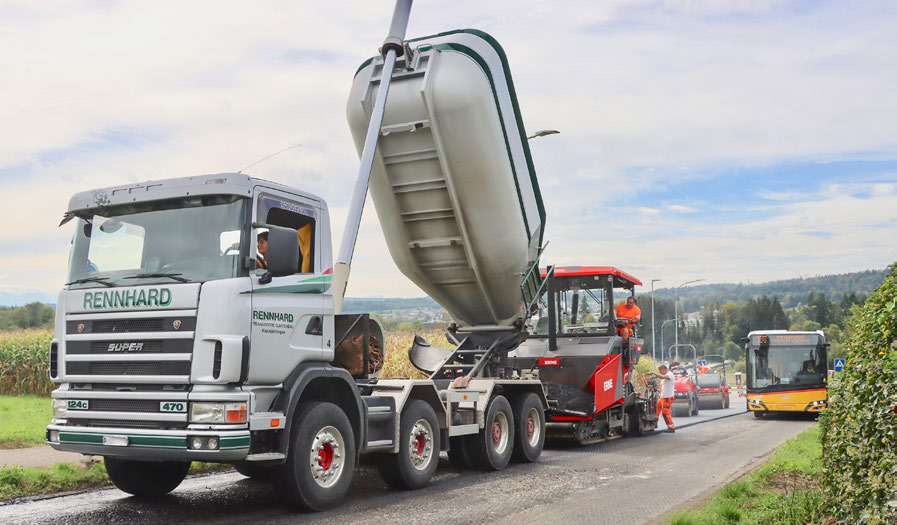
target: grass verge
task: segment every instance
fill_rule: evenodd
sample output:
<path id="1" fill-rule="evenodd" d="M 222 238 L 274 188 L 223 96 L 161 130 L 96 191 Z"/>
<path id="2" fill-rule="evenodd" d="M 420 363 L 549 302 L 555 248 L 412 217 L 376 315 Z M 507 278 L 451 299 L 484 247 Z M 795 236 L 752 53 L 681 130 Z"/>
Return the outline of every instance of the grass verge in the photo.
<path id="1" fill-rule="evenodd" d="M 52 417 L 52 408 L 50 398 L 31 396 L 0 396 L 0 449 L 19 448 L 43 444 L 45 440 L 45 428 Z"/>
<path id="2" fill-rule="evenodd" d="M 788 525 L 826 523 L 830 521 L 824 512 L 823 497 L 818 482 L 822 467 L 818 425 L 785 442 L 766 463 L 748 476 L 727 485 L 701 509 L 685 511 L 675 516 L 668 522 L 672 525 L 763 524 L 783 524 Z"/>
<path id="3" fill-rule="evenodd" d="M 0 502 L 30 496 L 45 495 L 62 492 L 83 490 L 111 485 L 102 462 L 86 464 L 80 463 L 60 463 L 51 467 L 41 468 L 26 468 L 17 466 L 5 467 L 0 467 Z M 197 474 L 230 470 L 231 465 L 194 462 L 191 466 L 190 475 Z"/>

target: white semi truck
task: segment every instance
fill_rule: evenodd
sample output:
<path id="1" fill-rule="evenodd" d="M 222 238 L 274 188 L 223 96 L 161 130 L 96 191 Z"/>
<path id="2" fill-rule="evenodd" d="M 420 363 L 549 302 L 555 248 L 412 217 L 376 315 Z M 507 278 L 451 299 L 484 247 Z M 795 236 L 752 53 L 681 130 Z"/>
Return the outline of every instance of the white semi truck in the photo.
<path id="1" fill-rule="evenodd" d="M 489 470 L 503 469 L 511 459 L 536 461 L 544 444 L 546 400 L 542 384 L 529 372 L 509 366 L 506 355 L 526 338 L 525 322 L 542 292 L 538 261 L 544 223 L 543 209 L 506 58 L 496 40 L 478 31 L 460 31 L 403 41 L 411 1 L 399 0 L 383 53 L 362 65 L 355 77 L 348 106 L 349 120 L 362 160 L 339 256 L 334 263 L 327 203 L 311 193 L 241 174 L 226 173 L 122 185 L 74 195 L 63 222 L 74 223 L 68 282 L 59 295 L 50 361 L 54 415 L 46 439 L 54 449 L 103 456 L 110 479 L 120 489 L 139 496 L 167 494 L 184 479 L 191 461 L 232 463 L 245 475 L 271 478 L 284 499 L 308 510 L 334 507 L 347 492 L 359 454 L 374 454 L 384 478 L 393 487 L 420 488 L 434 475 L 440 451 L 448 451 L 457 463 Z M 448 335 L 451 354 L 441 358 L 429 380 L 377 379 L 372 372 L 372 349 L 385 344 L 380 327 L 366 315 L 340 314 L 362 209 L 369 185 L 390 252 L 402 272 L 443 305 L 456 320 Z M 340 353 L 357 359 L 361 367 L 339 366 Z M 265 239 L 266 255 L 256 252 Z"/>

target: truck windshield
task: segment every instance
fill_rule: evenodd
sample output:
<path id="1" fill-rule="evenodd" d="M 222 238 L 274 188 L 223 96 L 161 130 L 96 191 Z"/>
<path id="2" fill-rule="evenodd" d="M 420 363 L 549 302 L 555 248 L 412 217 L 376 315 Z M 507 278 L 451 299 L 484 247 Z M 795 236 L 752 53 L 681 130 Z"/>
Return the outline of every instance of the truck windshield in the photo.
<path id="1" fill-rule="evenodd" d="M 137 203 L 111 207 L 79 214 L 70 257 L 68 282 L 71 288 L 90 288 L 102 286 L 129 286 L 159 282 L 199 282 L 240 276 L 240 251 L 246 199 L 234 196 L 199 196 L 146 203 Z"/>
<path id="2" fill-rule="evenodd" d="M 820 345 L 812 346 L 752 346 L 748 352 L 748 388 L 752 389 L 775 390 L 792 390 L 796 388 L 817 387 L 823 386 L 827 376 L 827 367 L 824 347 Z"/>

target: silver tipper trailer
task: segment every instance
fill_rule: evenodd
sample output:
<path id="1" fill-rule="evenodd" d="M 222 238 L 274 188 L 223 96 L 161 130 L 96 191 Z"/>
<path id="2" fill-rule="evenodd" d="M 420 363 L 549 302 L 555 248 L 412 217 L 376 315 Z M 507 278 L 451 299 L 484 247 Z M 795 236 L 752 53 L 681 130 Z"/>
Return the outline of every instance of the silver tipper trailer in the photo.
<path id="1" fill-rule="evenodd" d="M 388 485 L 418 489 L 433 477 L 441 450 L 462 466 L 502 470 L 510 460 L 536 461 L 544 445 L 546 399 L 541 382 L 508 365 L 507 354 L 526 338 L 525 323 L 541 291 L 538 261 L 544 213 L 504 52 L 492 38 L 478 32 L 456 32 L 410 41 L 403 40 L 411 0 L 399 0 L 381 55 L 363 65 L 356 76 L 349 103 L 349 119 L 362 158 L 342 245 L 334 262 L 327 203 L 311 193 L 241 174 L 225 173 L 124 185 L 80 193 L 72 198 L 63 222 L 74 226 L 68 282 L 58 297 L 55 335 L 50 352 L 54 415 L 46 439 L 54 449 L 104 456 L 109 478 L 122 490 L 139 496 L 168 493 L 184 479 L 191 461 L 232 463 L 244 475 L 270 478 L 286 501 L 314 511 L 336 506 L 348 489 L 359 454 L 373 454 Z M 401 271 L 445 306 L 455 319 L 447 348 L 426 353 L 427 341 L 417 340 L 415 353 L 435 359 L 428 380 L 377 379 L 374 360 L 385 344 L 381 328 L 366 314 L 341 314 L 342 301 L 369 181 L 389 249 Z"/>

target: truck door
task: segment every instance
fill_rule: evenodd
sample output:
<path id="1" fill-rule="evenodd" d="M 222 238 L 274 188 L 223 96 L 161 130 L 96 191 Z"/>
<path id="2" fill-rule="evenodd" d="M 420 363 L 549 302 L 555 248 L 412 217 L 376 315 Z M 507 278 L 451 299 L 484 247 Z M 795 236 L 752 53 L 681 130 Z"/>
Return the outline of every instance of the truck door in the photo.
<path id="1" fill-rule="evenodd" d="M 254 201 L 254 222 L 292 228 L 299 232 L 300 258 L 298 267 L 293 275 L 272 278 L 264 284 L 266 270 L 258 267 L 252 274 L 252 314 L 250 342 L 250 375 L 254 383 L 265 382 L 269 384 L 280 382 L 300 363 L 306 361 L 321 360 L 323 356 L 324 308 L 324 291 L 330 280 L 323 275 L 320 251 L 322 207 L 318 201 L 257 186 Z M 263 261 L 258 252 L 258 235 L 264 236 L 265 229 L 258 229 L 250 252 Z"/>

